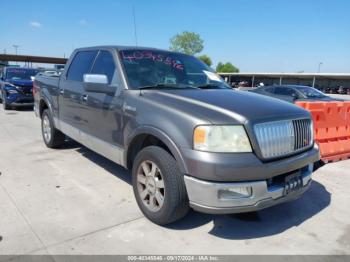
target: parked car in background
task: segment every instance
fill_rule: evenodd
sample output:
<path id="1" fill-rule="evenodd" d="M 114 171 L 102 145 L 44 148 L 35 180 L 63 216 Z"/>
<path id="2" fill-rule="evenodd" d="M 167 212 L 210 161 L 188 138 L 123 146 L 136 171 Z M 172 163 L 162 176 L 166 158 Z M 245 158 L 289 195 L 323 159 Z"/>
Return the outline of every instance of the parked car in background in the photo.
<path id="1" fill-rule="evenodd" d="M 48 76 L 59 77 L 61 73 L 61 71 L 57 70 L 47 70 L 43 71 L 37 74 L 40 75 L 44 75 Z"/>
<path id="2" fill-rule="evenodd" d="M 263 95 L 272 97 L 287 101 L 293 103 L 297 101 L 344 101 L 344 100 L 331 97 L 326 95 L 320 91 L 312 87 L 307 86 L 293 85 L 283 85 L 281 86 L 266 86 L 257 88 L 249 91 Z"/>
<path id="3" fill-rule="evenodd" d="M 2 101 L 3 107 L 6 111 L 14 107 L 33 106 L 34 102 L 32 90 L 33 86 L 33 81 L 34 77 L 39 71 L 36 69 L 29 68 L 11 67 L 5 67 L 1 73 L 0 92 L 0 100 Z"/>
<path id="4" fill-rule="evenodd" d="M 348 87 L 340 86 L 339 85 L 338 92 L 337 90 L 338 94 L 349 94 L 349 88 Z"/>
<path id="5" fill-rule="evenodd" d="M 60 77 L 37 75 L 34 84 L 35 112 L 41 119 L 43 140 L 48 148 L 57 148 L 65 142 L 65 135 L 76 140 L 87 147 L 132 171 L 132 183 L 137 202 L 144 215 L 152 221 L 161 225 L 171 223 L 185 216 L 190 206 L 196 210 L 209 213 L 234 213 L 254 211 L 298 198 L 310 187 L 313 163 L 319 160 L 319 152 L 313 140 L 311 113 L 297 106 L 247 92 L 235 91 L 209 67 L 195 57 L 179 53 L 149 48 L 106 46 L 79 49 L 73 53 Z"/>

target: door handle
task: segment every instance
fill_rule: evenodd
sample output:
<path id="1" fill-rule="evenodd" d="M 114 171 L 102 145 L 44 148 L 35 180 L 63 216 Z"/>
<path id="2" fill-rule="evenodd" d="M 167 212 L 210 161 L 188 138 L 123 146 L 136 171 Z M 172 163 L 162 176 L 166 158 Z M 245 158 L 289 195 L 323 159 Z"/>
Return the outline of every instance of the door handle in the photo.
<path id="1" fill-rule="evenodd" d="M 87 102 L 88 98 L 88 95 L 83 95 L 82 98 L 83 101 L 86 102 Z"/>
<path id="2" fill-rule="evenodd" d="M 136 108 L 128 105 L 127 104 L 125 101 L 122 106 L 122 111 L 124 112 L 128 112 L 126 111 L 131 112 L 133 113 L 136 112 Z"/>
<path id="3" fill-rule="evenodd" d="M 62 96 L 64 93 L 64 89 L 60 89 L 59 92 Z"/>

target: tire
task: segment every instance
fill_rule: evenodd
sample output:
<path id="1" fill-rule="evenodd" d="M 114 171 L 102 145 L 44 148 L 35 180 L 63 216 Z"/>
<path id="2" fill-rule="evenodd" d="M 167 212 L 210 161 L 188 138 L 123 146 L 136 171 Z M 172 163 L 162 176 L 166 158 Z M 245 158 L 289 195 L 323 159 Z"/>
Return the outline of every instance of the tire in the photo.
<path id="1" fill-rule="evenodd" d="M 6 102 L 4 91 L 1 91 L 0 89 L 1 95 L 0 100 L 3 106 L 4 111 L 5 110 L 9 110 L 12 109 L 10 105 L 7 103 Z"/>
<path id="2" fill-rule="evenodd" d="M 11 108 L 11 107 L 7 102 L 6 104 L 6 99 L 3 99 L 2 101 L 3 109 L 6 110 L 10 110 Z"/>
<path id="3" fill-rule="evenodd" d="M 134 193 L 139 207 L 144 215 L 151 221 L 159 225 L 165 225 L 176 221 L 184 217 L 187 213 L 189 209 L 189 202 L 183 176 L 179 169 L 176 161 L 168 152 L 161 148 L 156 146 L 151 146 L 145 148 L 138 153 L 135 159 L 132 171 L 132 181 Z M 148 181 L 148 178 L 144 176 L 144 164 L 148 165 L 148 171 L 152 169 L 154 163 L 158 169 L 155 173 L 156 175 Z M 163 188 L 155 188 L 155 193 L 153 192 L 152 183 L 156 186 L 163 184 Z M 159 194 L 163 194 L 163 203 L 159 205 Z M 147 191 L 149 189 L 149 195 L 145 197 L 142 193 Z M 151 201 L 154 204 L 154 208 L 151 207 Z M 149 175 L 155 172 L 149 172 Z"/>
<path id="4" fill-rule="evenodd" d="M 42 130 L 42 134 L 45 145 L 49 148 L 57 148 L 61 146 L 65 141 L 65 135 L 57 129 L 54 126 L 53 118 L 52 117 L 50 111 L 47 109 L 43 111 L 41 125 Z"/>

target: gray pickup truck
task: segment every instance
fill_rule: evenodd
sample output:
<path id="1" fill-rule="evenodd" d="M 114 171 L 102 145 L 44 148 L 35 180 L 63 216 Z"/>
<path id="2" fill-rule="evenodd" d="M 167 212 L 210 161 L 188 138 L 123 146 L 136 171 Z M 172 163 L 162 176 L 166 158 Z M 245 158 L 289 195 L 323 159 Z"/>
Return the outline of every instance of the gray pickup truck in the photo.
<path id="1" fill-rule="evenodd" d="M 291 104 L 275 99 L 246 92 L 234 91 L 210 68 L 194 57 L 179 53 L 150 48 L 109 46 L 78 49 L 73 53 L 60 77 L 38 76 L 34 82 L 35 112 L 41 118 L 43 139 L 48 148 L 58 148 L 64 143 L 66 135 L 120 165 L 132 171 L 132 184 L 137 203 L 145 216 L 155 223 L 163 225 L 173 222 L 185 216 L 190 207 L 201 212 L 222 214 L 254 211 L 298 198 L 310 187 L 313 163 L 319 160 L 319 151 L 313 140 L 312 121 L 308 112 Z"/>

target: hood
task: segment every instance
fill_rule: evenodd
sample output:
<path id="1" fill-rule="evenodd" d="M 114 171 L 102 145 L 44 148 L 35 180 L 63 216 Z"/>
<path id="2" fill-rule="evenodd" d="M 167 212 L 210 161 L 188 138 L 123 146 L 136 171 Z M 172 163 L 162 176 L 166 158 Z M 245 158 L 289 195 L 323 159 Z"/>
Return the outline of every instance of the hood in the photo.
<path id="1" fill-rule="evenodd" d="M 6 82 L 7 82 L 14 85 L 18 86 L 27 87 L 32 87 L 33 85 L 33 81 L 29 80 L 6 80 Z"/>
<path id="2" fill-rule="evenodd" d="M 197 115 L 213 124 L 234 124 L 238 123 L 243 124 L 247 122 L 260 122 L 303 117 L 309 117 L 310 115 L 306 110 L 289 103 L 276 99 L 248 92 L 229 90 L 197 90 L 188 89 L 184 90 L 146 90 L 142 91 L 145 98 L 149 99 L 154 103 L 162 103 L 168 107 L 172 107 L 176 110 Z"/>

